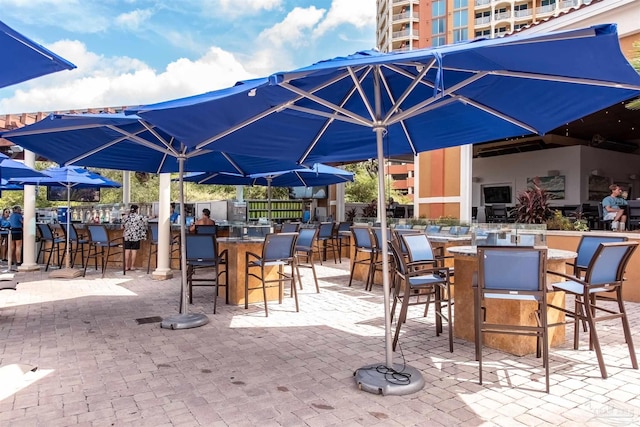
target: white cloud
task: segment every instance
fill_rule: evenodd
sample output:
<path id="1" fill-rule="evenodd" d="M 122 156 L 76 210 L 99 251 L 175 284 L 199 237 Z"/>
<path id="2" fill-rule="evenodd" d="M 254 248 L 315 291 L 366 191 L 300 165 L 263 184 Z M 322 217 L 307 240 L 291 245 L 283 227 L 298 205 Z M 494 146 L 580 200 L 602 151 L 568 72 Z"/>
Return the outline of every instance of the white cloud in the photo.
<path id="1" fill-rule="evenodd" d="M 219 2 L 217 6 L 223 14 L 233 18 L 243 15 L 248 15 L 258 13 L 262 11 L 269 11 L 277 9 L 282 6 L 282 0 L 243 0 L 239 2 L 236 0 L 218 0 Z"/>
<path id="2" fill-rule="evenodd" d="M 12 96 L 0 100 L 0 110 L 2 114 L 13 113 L 78 109 L 127 106 L 151 103 L 192 95 L 233 85 L 237 81 L 253 77 L 233 55 L 216 47 L 210 48 L 206 54 L 194 62 L 183 58 L 170 63 L 163 72 L 156 72 L 140 60 L 124 57 L 104 57 L 88 51 L 82 43 L 77 41 L 64 41 L 48 47 L 78 66 L 77 70 L 60 72 L 19 85 Z"/>
<path id="3" fill-rule="evenodd" d="M 357 1 L 349 0 L 333 0 L 331 7 L 325 18 L 314 31 L 314 37 L 318 37 L 339 26 L 344 24 L 348 24 L 358 28 L 364 28 L 370 26 L 375 26 L 376 20 L 376 0 L 361 0 Z"/>
<path id="4" fill-rule="evenodd" d="M 309 42 L 308 35 L 304 32 L 313 28 L 320 20 L 324 14 L 325 9 L 316 9 L 315 7 L 303 8 L 296 7 L 289 13 L 283 21 L 264 31 L 258 37 L 261 42 L 266 42 L 274 46 L 279 47 L 285 45 L 299 47 Z"/>
<path id="5" fill-rule="evenodd" d="M 139 29 L 140 25 L 145 22 L 153 15 L 153 11 L 149 9 L 137 9 L 127 13 L 120 14 L 115 20 L 118 25 L 127 29 L 134 30 Z"/>

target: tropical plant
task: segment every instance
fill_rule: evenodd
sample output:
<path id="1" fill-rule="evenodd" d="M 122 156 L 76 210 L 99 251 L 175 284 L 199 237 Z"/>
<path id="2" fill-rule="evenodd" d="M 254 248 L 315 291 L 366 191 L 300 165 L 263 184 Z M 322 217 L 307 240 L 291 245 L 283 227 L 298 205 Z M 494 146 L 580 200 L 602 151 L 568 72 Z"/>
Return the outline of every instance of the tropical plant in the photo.
<path id="1" fill-rule="evenodd" d="M 532 224 L 545 224 L 549 218 L 553 217 L 553 213 L 549 206 L 549 201 L 551 197 L 544 189 L 540 188 L 538 179 L 536 178 L 533 183 L 533 186 L 517 194 L 516 206 L 512 211 L 516 218 L 516 222 Z"/>
<path id="2" fill-rule="evenodd" d="M 365 218 L 376 218 L 377 216 L 377 202 L 378 201 L 374 200 L 372 202 L 366 205 L 362 208 L 362 216 Z"/>
<path id="3" fill-rule="evenodd" d="M 348 222 L 352 223 L 354 220 L 357 214 L 357 209 L 358 208 L 354 207 L 345 211 L 345 220 Z"/>

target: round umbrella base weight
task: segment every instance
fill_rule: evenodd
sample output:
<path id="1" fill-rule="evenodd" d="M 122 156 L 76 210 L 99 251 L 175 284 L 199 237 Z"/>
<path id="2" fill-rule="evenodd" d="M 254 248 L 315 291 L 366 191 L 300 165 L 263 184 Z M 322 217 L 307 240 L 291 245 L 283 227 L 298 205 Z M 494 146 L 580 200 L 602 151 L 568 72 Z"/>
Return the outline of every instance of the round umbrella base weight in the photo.
<path id="1" fill-rule="evenodd" d="M 420 371 L 408 365 L 394 364 L 392 369 L 387 368 L 384 362 L 365 366 L 356 370 L 354 376 L 359 389 L 370 393 L 386 395 L 405 395 L 417 392 L 423 388 L 425 384 L 424 379 Z"/>
<path id="2" fill-rule="evenodd" d="M 65 269 L 53 270 L 49 275 L 50 278 L 56 278 L 67 279 L 76 278 L 84 275 L 82 270 L 67 268 L 63 268 Z"/>
<path id="3" fill-rule="evenodd" d="M 170 329 L 186 329 L 199 327 L 205 325 L 209 322 L 209 318 L 205 315 L 200 313 L 192 313 L 190 314 L 179 314 L 164 318 L 160 325 L 161 328 Z"/>

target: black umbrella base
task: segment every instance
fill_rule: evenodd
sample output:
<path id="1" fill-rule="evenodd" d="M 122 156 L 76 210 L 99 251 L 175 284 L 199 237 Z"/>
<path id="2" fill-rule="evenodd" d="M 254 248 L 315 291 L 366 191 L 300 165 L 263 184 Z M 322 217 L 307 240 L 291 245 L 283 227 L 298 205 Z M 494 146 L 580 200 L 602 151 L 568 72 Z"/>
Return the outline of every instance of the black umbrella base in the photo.
<path id="1" fill-rule="evenodd" d="M 161 323 L 161 328 L 172 329 L 186 329 L 199 327 L 205 325 L 209 322 L 209 318 L 205 315 L 200 313 L 195 313 L 191 314 L 179 314 L 168 317 L 163 319 Z"/>
<path id="2" fill-rule="evenodd" d="M 368 365 L 358 369 L 354 373 L 356 383 L 359 389 L 370 393 L 386 395 L 405 395 L 417 392 L 423 388 L 425 384 L 423 377 L 420 371 L 410 366 L 398 364 L 394 364 L 394 369 L 387 368 L 384 362 L 378 364 Z"/>

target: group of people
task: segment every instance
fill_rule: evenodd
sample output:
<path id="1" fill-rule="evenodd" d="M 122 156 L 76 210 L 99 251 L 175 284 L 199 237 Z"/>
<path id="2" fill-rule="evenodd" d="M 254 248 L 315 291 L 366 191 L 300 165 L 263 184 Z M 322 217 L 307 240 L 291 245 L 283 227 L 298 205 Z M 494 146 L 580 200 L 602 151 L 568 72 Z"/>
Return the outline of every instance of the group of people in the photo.
<path id="1" fill-rule="evenodd" d="M 0 249 L 0 256 L 3 261 L 7 261 L 9 253 L 13 262 L 19 265 L 21 263 L 22 253 L 23 227 L 23 217 L 21 207 L 17 205 L 11 209 L 5 208 L 0 219 L 0 230 L 5 231 L 1 234 Z M 8 244 L 9 240 L 7 235 L 11 232 L 11 248 Z"/>

